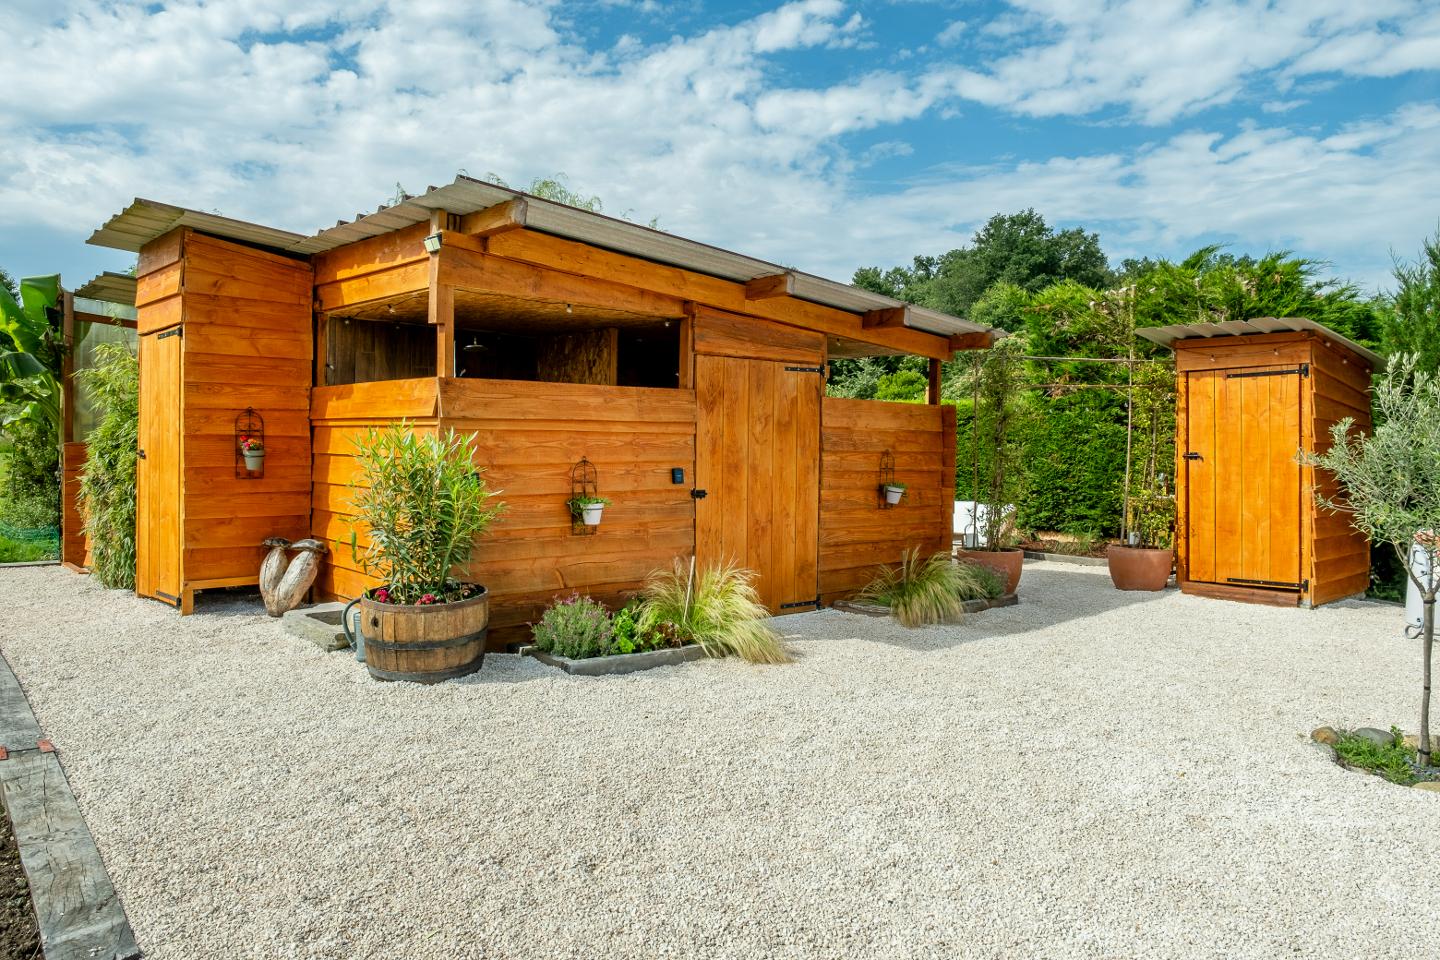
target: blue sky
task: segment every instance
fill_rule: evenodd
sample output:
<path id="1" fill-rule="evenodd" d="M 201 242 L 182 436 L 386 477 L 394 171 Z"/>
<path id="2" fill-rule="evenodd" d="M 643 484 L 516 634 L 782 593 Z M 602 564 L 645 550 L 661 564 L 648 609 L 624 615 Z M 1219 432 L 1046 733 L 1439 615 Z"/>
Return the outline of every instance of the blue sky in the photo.
<path id="1" fill-rule="evenodd" d="M 1243 252 L 1289 249 L 1332 264 L 1333 273 L 1373 290 L 1387 286 L 1392 252 L 1409 257 L 1440 225 L 1440 0 L 1234 2 L 1021 0 L 1009 3 L 809 0 L 720 4 L 635 0 L 447 2 L 443 0 L 230 0 L 147 3 L 7 0 L 0 21 L 9 42 L 0 70 L 0 265 L 19 275 L 60 271 L 70 285 L 130 262 L 124 254 L 85 246 L 88 233 L 137 195 L 309 233 L 379 204 L 401 183 L 412 191 L 451 180 L 456 171 L 498 174 L 514 185 L 563 171 L 575 187 L 604 197 L 607 209 L 691 237 L 844 280 L 861 264 L 892 265 L 961 245 L 990 214 L 1035 207 L 1054 224 L 1097 230 L 1109 256 L 1180 256 L 1209 241 Z"/>

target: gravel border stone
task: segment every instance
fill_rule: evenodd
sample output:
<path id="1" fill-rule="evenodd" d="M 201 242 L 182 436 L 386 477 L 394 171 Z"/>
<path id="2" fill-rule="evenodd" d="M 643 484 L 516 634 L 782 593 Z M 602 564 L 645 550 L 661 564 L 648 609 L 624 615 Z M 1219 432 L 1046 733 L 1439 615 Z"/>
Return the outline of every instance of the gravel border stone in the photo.
<path id="1" fill-rule="evenodd" d="M 704 648 L 696 643 L 682 647 L 590 658 L 574 659 L 552 654 L 531 645 L 519 647 L 518 653 L 535 659 L 549 666 L 556 667 L 571 675 L 592 677 L 620 675 L 681 664 L 703 659 L 707 657 Z"/>

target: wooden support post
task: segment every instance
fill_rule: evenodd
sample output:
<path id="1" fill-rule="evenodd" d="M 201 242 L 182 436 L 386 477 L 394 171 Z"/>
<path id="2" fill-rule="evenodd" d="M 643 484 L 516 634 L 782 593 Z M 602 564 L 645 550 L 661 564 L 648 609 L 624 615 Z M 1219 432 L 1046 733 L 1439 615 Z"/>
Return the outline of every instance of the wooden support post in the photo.
<path id="1" fill-rule="evenodd" d="M 436 376 L 444 379 L 457 376 L 454 304 L 454 287 L 443 274 L 446 252 L 444 246 L 429 255 L 428 304 L 428 322 L 436 330 Z M 450 216 L 447 212 L 436 210 L 431 215 L 432 232 L 443 234 Z"/>
<path id="2" fill-rule="evenodd" d="M 73 294 L 62 289 L 60 293 L 62 314 L 62 335 L 64 348 L 62 353 L 60 386 L 61 420 L 57 457 L 63 457 L 64 444 L 73 441 L 74 419 L 74 354 L 76 321 Z"/>
<path id="3" fill-rule="evenodd" d="M 688 300 L 684 305 L 685 318 L 680 321 L 678 368 L 678 387 L 682 389 L 693 389 L 695 384 L 694 375 L 694 320 L 696 313 L 696 304 Z"/>
<path id="4" fill-rule="evenodd" d="M 931 405 L 940 404 L 942 366 L 941 361 L 933 358 L 929 360 L 927 390 L 927 403 Z"/>

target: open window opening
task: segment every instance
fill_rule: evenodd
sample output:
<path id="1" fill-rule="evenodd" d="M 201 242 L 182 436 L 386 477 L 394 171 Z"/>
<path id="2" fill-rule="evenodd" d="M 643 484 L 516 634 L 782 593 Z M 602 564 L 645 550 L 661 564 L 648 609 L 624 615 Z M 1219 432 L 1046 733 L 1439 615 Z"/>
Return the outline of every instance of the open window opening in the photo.
<path id="1" fill-rule="evenodd" d="M 659 317 L 561 301 L 524 299 L 459 289 L 454 293 L 455 341 L 454 375 L 461 378 L 533 381 L 643 387 L 679 387 L 681 360 L 681 317 Z M 437 331 L 428 321 L 428 293 L 421 291 L 327 315 L 325 323 L 325 385 L 433 376 L 437 368 Z"/>

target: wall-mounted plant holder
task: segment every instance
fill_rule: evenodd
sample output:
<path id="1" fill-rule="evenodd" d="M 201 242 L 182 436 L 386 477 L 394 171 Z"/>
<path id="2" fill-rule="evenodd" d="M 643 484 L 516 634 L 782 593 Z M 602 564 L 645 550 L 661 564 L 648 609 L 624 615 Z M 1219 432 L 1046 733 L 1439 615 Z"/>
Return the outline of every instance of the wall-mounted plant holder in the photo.
<path id="1" fill-rule="evenodd" d="M 248 407 L 237 415 L 234 422 L 235 440 L 236 476 L 242 479 L 257 479 L 264 477 L 264 464 L 268 452 L 265 443 L 265 431 L 263 417 L 252 408 Z"/>
<path id="2" fill-rule="evenodd" d="M 878 491 L 881 509 L 890 509 L 899 504 L 906 490 L 906 486 L 897 482 L 895 476 L 894 456 L 887 450 L 881 454 L 880 462 Z"/>
<path id="3" fill-rule="evenodd" d="M 594 465 L 584 457 L 571 468 L 571 498 L 566 502 L 572 518 L 572 536 L 590 536 L 595 534 L 602 518 L 604 506 L 609 502 L 598 495 L 598 473 Z"/>

